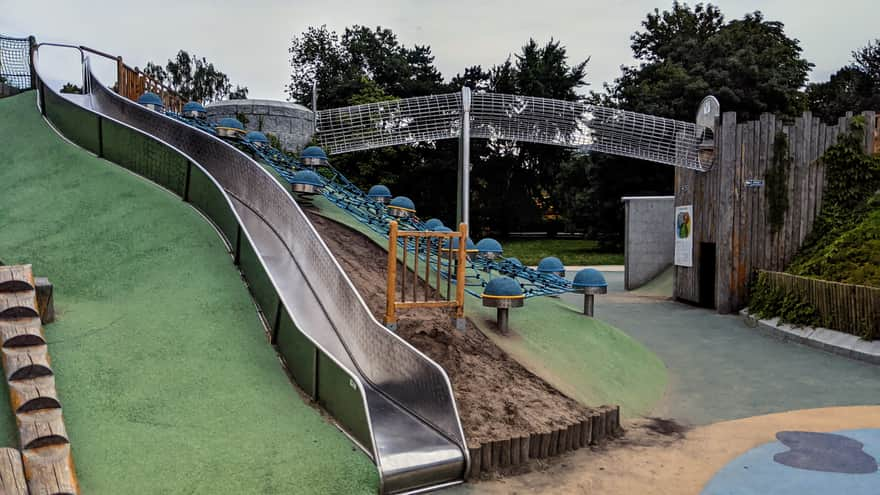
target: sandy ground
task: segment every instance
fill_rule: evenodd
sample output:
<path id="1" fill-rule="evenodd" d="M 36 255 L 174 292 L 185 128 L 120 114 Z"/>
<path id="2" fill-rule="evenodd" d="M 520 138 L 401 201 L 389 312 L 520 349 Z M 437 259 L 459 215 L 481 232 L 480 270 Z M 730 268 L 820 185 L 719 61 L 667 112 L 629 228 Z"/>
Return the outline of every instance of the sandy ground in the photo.
<path id="1" fill-rule="evenodd" d="M 449 310 L 437 309 L 417 309 L 401 313 L 397 333 L 441 365 L 449 373 L 468 444 L 472 446 L 488 441 L 526 435 L 535 431 L 548 431 L 584 419 L 590 409 L 564 395 L 512 359 L 469 322 L 465 333 L 455 329 Z M 365 236 L 331 220 L 309 212 L 310 219 L 349 276 L 376 317 L 381 321 L 385 307 L 387 253 Z M 398 272 L 403 269 L 399 263 Z"/>
<path id="2" fill-rule="evenodd" d="M 688 430 L 669 420 L 644 419 L 631 423 L 624 439 L 605 448 L 576 451 L 553 460 L 538 470 L 515 477 L 466 484 L 443 492 L 449 494 L 588 494 L 599 493 L 604 495 L 631 494 L 678 495 L 699 494 L 716 472 L 738 456 L 757 446 L 776 440 L 775 435 L 778 431 L 795 430 L 825 432 L 843 429 L 880 428 L 880 406 L 851 406 L 794 411 L 723 422 Z"/>

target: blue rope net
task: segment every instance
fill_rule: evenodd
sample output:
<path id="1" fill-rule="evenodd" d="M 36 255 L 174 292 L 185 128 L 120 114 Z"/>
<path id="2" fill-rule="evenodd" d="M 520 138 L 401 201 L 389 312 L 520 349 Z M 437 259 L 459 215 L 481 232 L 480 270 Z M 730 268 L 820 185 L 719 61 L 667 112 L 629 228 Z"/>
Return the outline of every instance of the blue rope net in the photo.
<path id="1" fill-rule="evenodd" d="M 0 35 L 0 82 L 21 89 L 29 89 L 31 85 L 30 44 L 28 38 L 13 38 Z"/>
<path id="2" fill-rule="evenodd" d="M 397 221 L 401 230 L 421 231 L 428 230 L 418 217 L 399 218 L 390 215 L 385 205 L 374 200 L 328 163 L 312 167 L 306 166 L 292 156 L 272 147 L 248 142 L 240 138 L 223 138 L 268 165 L 285 181 L 292 184 L 296 172 L 302 170 L 313 170 L 323 178 L 321 195 L 361 223 L 388 239 L 391 221 Z M 466 268 L 465 292 L 479 298 L 483 289 L 493 276 L 506 275 L 516 280 L 521 286 L 526 298 L 559 294 L 574 291 L 571 282 L 558 275 L 540 272 L 503 257 L 490 258 L 474 255 L 468 257 Z M 440 278 L 447 280 L 447 273 L 455 273 L 450 265 L 455 263 L 445 247 L 436 243 L 421 243 L 417 253 L 413 244 L 399 241 L 400 246 L 432 266 L 440 265 Z M 203 119 L 194 119 L 167 111 L 168 116 L 217 136 L 215 125 Z"/>

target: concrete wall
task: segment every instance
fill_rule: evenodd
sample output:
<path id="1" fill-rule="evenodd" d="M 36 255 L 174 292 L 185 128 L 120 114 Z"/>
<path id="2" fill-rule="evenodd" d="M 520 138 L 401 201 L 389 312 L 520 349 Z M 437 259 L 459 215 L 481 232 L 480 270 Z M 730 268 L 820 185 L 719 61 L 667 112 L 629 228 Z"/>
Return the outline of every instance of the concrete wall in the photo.
<path id="1" fill-rule="evenodd" d="M 215 121 L 227 117 L 237 118 L 238 113 L 244 115 L 248 121 L 244 127 L 249 131 L 259 131 L 276 135 L 280 140 L 284 148 L 292 151 L 302 149 L 309 141 L 314 131 L 315 122 L 314 115 L 309 109 L 301 105 L 293 103 L 269 100 L 228 100 L 214 103 L 207 106 L 208 119 Z"/>
<path id="2" fill-rule="evenodd" d="M 674 196 L 650 196 L 648 197 L 625 197 L 621 199 L 625 204 L 625 289 L 630 290 L 636 289 L 652 279 L 673 263 L 674 255 Z"/>

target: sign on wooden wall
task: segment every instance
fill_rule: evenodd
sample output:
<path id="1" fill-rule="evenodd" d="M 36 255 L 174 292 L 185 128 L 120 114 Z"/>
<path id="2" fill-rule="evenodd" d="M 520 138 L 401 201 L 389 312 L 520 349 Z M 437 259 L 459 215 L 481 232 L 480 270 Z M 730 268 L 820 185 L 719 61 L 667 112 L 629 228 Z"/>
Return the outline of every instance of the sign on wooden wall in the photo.
<path id="1" fill-rule="evenodd" d="M 684 205 L 675 207 L 675 247 L 674 262 L 676 266 L 693 267 L 693 205 Z"/>

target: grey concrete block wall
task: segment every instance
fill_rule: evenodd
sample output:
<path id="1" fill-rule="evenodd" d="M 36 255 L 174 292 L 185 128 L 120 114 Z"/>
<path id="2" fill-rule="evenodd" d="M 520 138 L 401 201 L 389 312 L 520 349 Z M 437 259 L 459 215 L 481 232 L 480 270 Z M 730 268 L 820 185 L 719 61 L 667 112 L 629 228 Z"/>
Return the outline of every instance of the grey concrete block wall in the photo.
<path id="1" fill-rule="evenodd" d="M 244 127 L 249 131 L 255 130 L 276 135 L 286 150 L 301 150 L 310 140 L 314 132 L 315 124 L 314 112 L 303 106 L 295 103 L 267 100 L 228 100 L 209 104 L 206 109 L 208 118 L 214 121 L 228 117 L 236 118 L 240 114 L 245 116 L 248 121 Z"/>
<path id="2" fill-rule="evenodd" d="M 638 288 L 654 278 L 674 262 L 674 196 L 649 196 L 647 197 L 625 197 L 621 199 L 625 204 L 625 289 L 630 290 Z"/>

